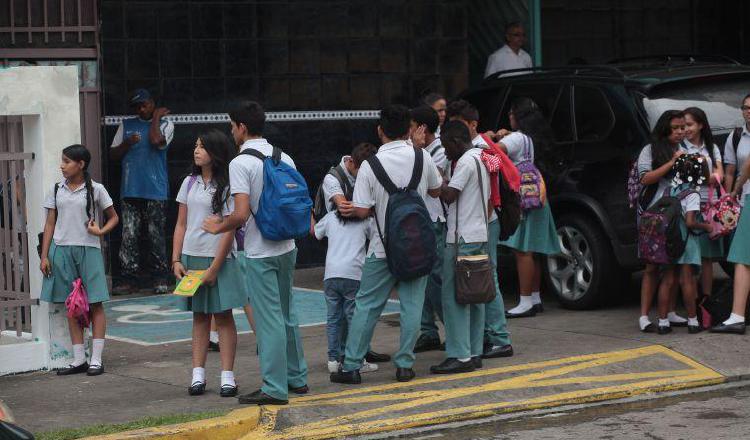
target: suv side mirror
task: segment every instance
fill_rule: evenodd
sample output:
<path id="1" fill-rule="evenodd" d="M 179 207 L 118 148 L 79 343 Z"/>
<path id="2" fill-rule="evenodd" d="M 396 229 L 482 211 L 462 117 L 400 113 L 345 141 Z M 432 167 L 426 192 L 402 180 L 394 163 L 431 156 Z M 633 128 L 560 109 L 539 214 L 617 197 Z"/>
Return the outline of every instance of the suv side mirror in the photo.
<path id="1" fill-rule="evenodd" d="M 6 421 L 0 421 L 0 440 L 34 440 L 33 434 L 26 430 Z"/>

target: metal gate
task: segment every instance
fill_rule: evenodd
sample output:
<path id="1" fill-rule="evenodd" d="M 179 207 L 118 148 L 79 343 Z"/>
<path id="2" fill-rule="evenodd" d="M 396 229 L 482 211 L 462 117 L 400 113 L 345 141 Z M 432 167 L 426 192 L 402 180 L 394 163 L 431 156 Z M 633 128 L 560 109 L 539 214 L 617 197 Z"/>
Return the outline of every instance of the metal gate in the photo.
<path id="1" fill-rule="evenodd" d="M 31 332 L 31 306 L 39 302 L 30 297 L 29 275 L 28 240 L 26 216 L 24 169 L 24 161 L 33 159 L 33 153 L 23 153 L 23 129 L 21 116 L 0 116 L 0 330 L 14 330 L 19 337 L 22 332 Z"/>

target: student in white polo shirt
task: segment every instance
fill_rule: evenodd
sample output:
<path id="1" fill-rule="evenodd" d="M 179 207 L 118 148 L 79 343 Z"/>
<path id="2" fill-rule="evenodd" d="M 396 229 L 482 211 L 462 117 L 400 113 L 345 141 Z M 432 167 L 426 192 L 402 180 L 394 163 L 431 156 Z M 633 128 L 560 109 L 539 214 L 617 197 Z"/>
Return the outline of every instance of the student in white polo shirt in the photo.
<path id="1" fill-rule="evenodd" d="M 64 303 L 71 292 L 71 286 L 75 280 L 80 279 L 86 292 L 90 312 L 88 317 L 92 328 L 92 349 L 90 363 L 86 362 L 84 343 L 84 324 L 76 317 L 68 317 L 68 326 L 73 347 L 74 361 L 70 366 L 57 371 L 58 376 L 85 373 L 91 377 L 104 373 L 102 358 L 106 328 L 106 320 L 103 302 L 109 300 L 103 256 L 100 247 L 100 237 L 110 232 L 120 222 L 112 201 L 104 186 L 92 180 L 87 170 L 91 159 L 90 152 L 82 145 L 72 145 L 62 150 L 61 170 L 64 180 L 55 184 L 42 206 L 48 211 L 42 240 L 40 269 L 44 276 L 40 300 L 52 303 Z M 106 223 L 100 228 L 101 210 L 107 218 Z"/>
<path id="2" fill-rule="evenodd" d="M 355 384 L 361 383 L 360 369 L 372 337 L 375 325 L 394 287 L 398 290 L 400 301 L 400 347 L 393 360 L 397 368 L 396 379 L 403 382 L 411 380 L 416 376 L 412 368 L 415 358 L 413 350 L 418 334 L 427 277 L 422 276 L 412 280 L 398 282 L 388 268 L 384 246 L 379 234 L 373 234 L 363 269 L 361 285 L 356 297 L 356 306 L 347 340 L 345 360 L 341 370 L 330 375 L 331 382 Z M 398 188 L 407 187 L 413 175 L 416 154 L 422 154 L 423 169 L 416 191 L 423 199 L 440 196 L 441 176 L 425 150 L 415 148 L 409 144 L 411 116 L 407 108 L 400 105 L 392 105 L 382 110 L 378 126 L 378 134 L 383 144 L 375 155 L 392 182 Z M 358 174 L 353 200 L 355 217 L 366 218 L 374 212 L 380 225 L 385 226 L 385 215 L 389 197 L 388 193 L 379 182 L 368 161 L 364 163 Z"/>
<path id="3" fill-rule="evenodd" d="M 483 358 L 489 358 L 508 357 L 514 355 L 508 330 L 504 304 L 496 270 L 493 274 L 496 290 L 496 295 L 494 300 L 485 306 L 485 344 Z M 481 148 L 489 148 L 482 135 L 476 133 L 479 121 L 479 114 L 477 108 L 464 100 L 460 100 L 449 103 L 447 113 L 447 119 L 463 122 L 469 130 L 473 146 Z M 496 213 L 492 209 L 489 219 L 489 235 L 488 240 L 489 254 L 493 264 L 498 268 L 497 248 L 500 236 L 500 223 Z"/>
<path id="4" fill-rule="evenodd" d="M 486 209 L 490 191 L 489 175 L 481 160 L 481 147 L 472 145 L 468 128 L 460 121 L 453 120 L 447 122 L 443 127 L 441 138 L 448 158 L 454 166 L 450 174 L 450 181 L 442 185 L 441 198 L 448 205 L 446 245 L 443 258 L 443 273 L 442 300 L 446 338 L 446 358 L 441 364 L 432 366 L 429 371 L 434 374 L 452 374 L 472 371 L 482 366 L 485 304 L 462 305 L 456 302 L 455 275 L 455 260 L 457 256 L 487 255 L 488 229 L 488 213 Z"/>
<path id="5" fill-rule="evenodd" d="M 229 165 L 231 192 L 235 199 L 235 210 L 220 223 L 214 218 L 208 218 L 203 226 L 206 231 L 214 234 L 233 231 L 245 223 L 245 267 L 247 284 L 256 323 L 260 366 L 263 379 L 263 387 L 252 393 L 238 397 L 240 404 L 279 405 L 288 404 L 288 391 L 305 395 L 309 389 L 307 385 L 307 370 L 295 312 L 292 306 L 292 285 L 297 252 L 294 240 L 271 241 L 262 236 L 251 213 L 257 212 L 264 183 L 264 164 L 258 158 L 242 153 L 245 149 L 253 149 L 269 157 L 273 154 L 273 147 L 262 135 L 265 122 L 265 113 L 261 105 L 251 101 L 242 107 L 229 113 L 232 134 L 242 152 Z M 294 168 L 294 161 L 287 155 L 282 152 L 280 160 Z"/>
<path id="6" fill-rule="evenodd" d="M 421 321 L 420 335 L 414 348 L 415 353 L 441 349 L 441 343 L 435 319 L 436 314 L 442 323 L 443 315 L 441 297 L 442 281 L 442 256 L 445 245 L 445 208 L 439 198 L 428 198 L 425 202 L 434 226 L 438 253 L 438 259 L 428 279 Z M 446 158 L 445 151 L 440 141 L 434 134 L 439 127 L 439 117 L 437 112 L 427 105 L 412 110 L 412 131 L 423 126 L 425 138 L 425 150 L 429 153 L 441 176 L 445 175 L 449 164 Z"/>

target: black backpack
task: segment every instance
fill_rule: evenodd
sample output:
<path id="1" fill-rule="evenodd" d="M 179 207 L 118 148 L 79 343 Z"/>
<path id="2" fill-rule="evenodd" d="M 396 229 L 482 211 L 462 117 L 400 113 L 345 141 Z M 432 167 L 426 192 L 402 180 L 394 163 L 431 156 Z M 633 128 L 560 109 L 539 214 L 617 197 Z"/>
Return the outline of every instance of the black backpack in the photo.
<path id="1" fill-rule="evenodd" d="M 736 158 L 738 147 L 741 140 L 743 129 L 742 127 L 737 127 L 733 129 L 731 134 L 732 140 L 732 144 Z M 722 152 L 722 158 L 726 158 L 726 149 L 725 147 Z M 726 147 L 726 143 L 725 146 Z"/>
<path id="2" fill-rule="evenodd" d="M 329 207 L 330 201 L 325 199 L 322 182 L 318 187 L 316 193 L 313 210 L 313 214 L 316 222 L 321 220 L 331 210 Z M 347 200 L 352 200 L 353 194 L 353 187 L 340 164 L 335 167 L 331 167 L 326 175 L 331 175 L 336 178 L 344 191 L 344 195 Z"/>
<path id="3" fill-rule="evenodd" d="M 385 218 L 384 232 L 381 228 L 376 215 L 375 217 L 379 235 L 384 246 L 388 268 L 395 278 L 401 281 L 406 281 L 428 275 L 437 261 L 437 244 L 432 222 L 423 199 L 417 191 L 423 170 L 423 152 L 415 148 L 415 161 L 411 180 L 406 188 L 397 188 L 386 172 L 376 155 L 368 159 L 376 178 L 389 195 Z"/>
<path id="4" fill-rule="evenodd" d="M 650 264 L 672 264 L 684 253 L 687 237 L 683 236 L 681 225 L 685 222 L 682 212 L 681 200 L 694 191 L 690 190 L 681 191 L 678 195 L 672 195 L 668 187 L 661 198 L 643 213 L 638 224 L 638 250 L 640 258 Z"/>
<path id="5" fill-rule="evenodd" d="M 499 192 L 501 200 L 501 209 L 494 208 L 499 220 L 500 226 L 500 241 L 505 241 L 511 237 L 516 231 L 520 223 L 522 211 L 519 192 L 512 190 L 509 184 L 505 178 L 502 172 L 498 172 L 499 184 Z"/>

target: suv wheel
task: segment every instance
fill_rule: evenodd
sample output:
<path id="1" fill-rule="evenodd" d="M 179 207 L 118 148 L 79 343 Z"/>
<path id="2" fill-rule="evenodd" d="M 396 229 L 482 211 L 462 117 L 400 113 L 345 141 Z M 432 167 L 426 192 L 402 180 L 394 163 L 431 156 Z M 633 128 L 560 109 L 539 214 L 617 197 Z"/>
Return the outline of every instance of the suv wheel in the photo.
<path id="1" fill-rule="evenodd" d="M 597 306 L 604 298 L 603 292 L 607 292 L 605 285 L 612 277 L 615 263 L 615 259 L 607 238 L 601 229 L 597 225 L 587 218 L 579 215 L 565 215 L 556 223 L 562 254 L 547 257 L 545 274 L 547 284 L 556 295 L 564 307 L 574 309 L 585 309 Z"/>

